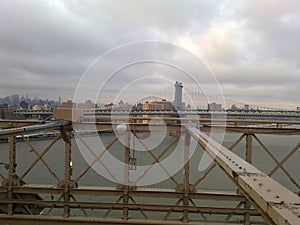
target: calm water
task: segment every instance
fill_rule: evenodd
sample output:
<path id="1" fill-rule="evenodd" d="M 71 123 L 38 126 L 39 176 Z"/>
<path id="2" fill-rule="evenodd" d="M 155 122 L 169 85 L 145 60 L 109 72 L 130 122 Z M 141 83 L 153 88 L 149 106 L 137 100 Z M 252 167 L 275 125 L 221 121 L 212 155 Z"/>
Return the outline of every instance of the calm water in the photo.
<path id="1" fill-rule="evenodd" d="M 279 161 L 284 158 L 287 153 L 300 141 L 298 136 L 287 136 L 257 135 L 261 140 L 272 152 Z M 221 170 L 216 166 L 211 172 L 197 187 L 205 189 L 212 189 L 235 190 L 237 189 Z M 58 177 L 63 178 L 64 174 L 63 170 L 64 166 L 64 142 L 60 139 L 43 158 L 50 166 L 52 170 L 56 173 Z M 20 176 L 36 158 L 35 154 L 27 144 L 23 142 L 17 142 L 17 174 Z M 57 184 L 57 180 L 50 174 L 41 161 L 36 166 L 24 179 L 28 183 L 53 184 Z M 274 162 L 257 142 L 253 138 L 253 164 L 260 169 L 267 173 L 275 166 Z M 92 170 L 90 170 L 79 180 L 79 185 L 92 185 L 115 186 L 115 183 L 105 179 Z M 81 155 L 74 139 L 72 140 L 72 149 L 73 177 L 75 178 L 86 168 L 87 164 Z M 295 180 L 300 183 L 299 163 L 300 157 L 299 149 L 284 165 L 287 171 L 292 175 Z M 201 149 L 196 150 L 191 160 L 190 173 L 191 183 L 193 183 L 205 172 L 198 172 L 198 166 L 203 153 Z M 272 177 L 294 192 L 298 192 L 296 186 L 292 184 L 288 177 L 279 169 Z M 8 163 L 8 144 L 2 143 L 0 146 L 0 172 L 6 176 L 7 172 L 3 163 Z M 136 154 L 138 165 L 149 165 L 153 160 L 147 153 L 138 151 Z M 40 140 L 31 142 L 38 152 L 42 152 L 52 140 Z M 123 159 L 123 152 L 119 150 L 124 148 L 121 144 L 117 142 L 110 151 L 116 158 Z M 239 134 L 226 134 L 223 144 L 228 147 L 239 138 Z M 162 151 L 174 138 L 169 136 L 164 139 L 164 144 L 158 146 L 152 153 L 158 156 Z M 245 154 L 245 139 L 233 151 L 244 158 Z M 169 179 L 161 183 L 152 185 L 158 187 L 175 187 L 174 183 Z M 113 140 L 114 135 L 105 135 L 100 137 L 103 143 L 108 144 Z M 174 176 L 178 183 L 182 183 L 182 171 L 178 171 Z M 101 201 L 114 201 L 117 199 L 110 197 L 101 197 Z M 207 206 L 217 204 L 214 202 L 204 201 L 200 204 Z M 151 203 L 154 200 L 143 199 L 139 201 Z M 164 201 L 174 204 L 173 200 L 167 199 Z M 163 158 L 170 156 L 167 153 Z M 232 203 L 225 203 L 230 205 Z M 94 196 L 92 199 L 95 200 Z"/>

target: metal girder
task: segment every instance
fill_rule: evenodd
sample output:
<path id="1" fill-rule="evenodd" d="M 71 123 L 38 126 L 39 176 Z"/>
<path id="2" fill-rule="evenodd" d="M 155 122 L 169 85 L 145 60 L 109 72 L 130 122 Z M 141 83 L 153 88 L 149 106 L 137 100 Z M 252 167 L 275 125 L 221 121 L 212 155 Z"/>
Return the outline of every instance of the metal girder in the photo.
<path id="1" fill-rule="evenodd" d="M 220 144 L 215 141 L 199 130 L 189 125 L 184 126 L 194 139 L 196 139 L 202 148 L 208 152 L 215 161 L 222 169 L 234 182 L 240 189 L 242 193 L 257 209 L 262 215 L 268 223 L 281 225 L 284 224 L 291 224 L 296 225 L 300 224 L 300 197 L 296 195 L 268 176 Z"/>
<path id="2" fill-rule="evenodd" d="M 191 221 L 188 223 L 183 223 L 182 221 L 170 220 L 158 220 L 136 219 L 132 219 L 126 220 L 110 218 L 96 218 L 80 217 L 66 218 L 54 216 L 34 216 L 14 215 L 13 217 L 0 215 L 0 219 L 1 223 L 5 224 L 14 225 L 21 225 L 19 224 L 26 225 L 80 225 L 84 224 L 86 225 L 103 224 L 118 225 L 122 224 L 133 225 L 141 225 L 139 224 L 148 225 L 224 225 L 224 223 L 216 222 L 195 222 Z M 241 223 L 225 223 L 228 225 L 241 225 Z"/>
<path id="3" fill-rule="evenodd" d="M 266 134 L 289 135 L 300 135 L 300 129 L 294 128 L 287 128 L 265 127 L 254 127 L 240 126 L 236 127 L 230 126 L 223 126 L 213 125 L 215 126 L 208 125 L 204 125 L 199 129 L 204 132 L 212 132 L 210 131 L 218 132 L 218 131 L 222 132 L 243 133 L 247 133 Z M 80 123 L 74 123 L 76 129 L 88 130 L 103 131 L 112 131 L 116 129 L 116 127 L 120 123 L 102 122 L 91 123 L 87 122 Z M 156 131 L 160 131 L 166 127 L 168 131 L 182 131 L 182 128 L 180 124 L 175 124 L 159 125 L 151 124 L 151 132 Z M 150 127 L 148 123 L 129 123 L 130 129 L 133 131 L 149 131 Z"/>
<path id="4" fill-rule="evenodd" d="M 127 116 L 111 115 L 109 116 L 98 116 L 82 117 L 80 121 L 93 121 L 93 123 L 98 122 L 108 122 L 125 121 L 129 122 L 130 121 L 146 121 L 162 119 L 166 121 L 195 122 L 206 123 L 210 124 L 212 122 L 220 124 L 236 125 L 255 124 L 272 124 L 279 128 L 283 125 L 300 125 L 300 120 L 274 120 L 276 119 L 269 120 L 255 119 L 251 119 L 243 118 L 245 119 L 231 118 L 211 118 L 201 117 L 198 115 L 194 115 L 194 117 L 174 117 L 166 115 L 162 115 L 161 117 L 155 116 L 145 116 L 147 117 L 139 116 Z M 73 121 L 71 116 L 68 121 Z"/>
<path id="5" fill-rule="evenodd" d="M 94 202 L 64 201 L 65 200 L 57 201 L 36 200 L 24 199 L 26 200 L 20 199 L 16 199 L 11 201 L 9 200 L 0 200 L 4 204 L 12 203 L 16 205 L 34 205 L 41 208 L 49 208 L 55 205 L 55 208 L 62 208 L 66 207 L 74 209 L 105 209 L 122 210 L 126 207 L 129 211 L 137 211 L 144 210 L 142 211 L 161 212 L 167 212 L 171 210 L 173 212 L 182 212 L 186 210 L 190 213 L 200 213 L 198 212 L 209 214 L 222 214 L 229 215 L 227 214 L 242 215 L 248 213 L 257 216 L 261 215 L 255 209 L 233 208 L 211 207 L 207 207 L 187 206 L 159 204 L 160 203 L 154 204 L 148 204 L 136 203 L 124 204 L 123 202 L 117 203 L 119 202 Z"/>
<path id="6" fill-rule="evenodd" d="M 66 125 L 70 124 L 70 122 L 60 121 L 54 121 L 56 122 L 45 123 L 47 124 L 33 125 L 20 127 L 7 129 L 0 130 L 0 136 L 6 137 L 8 136 L 22 134 L 30 133 L 48 129 L 58 129 Z"/>
<path id="7" fill-rule="evenodd" d="M 174 121 L 181 122 L 198 121 L 203 124 L 201 131 L 206 132 L 210 132 L 213 127 L 215 132 L 219 130 L 229 132 L 254 133 L 259 134 L 300 135 L 300 129 L 289 127 L 282 127 L 282 125 L 299 125 L 300 121 L 263 120 L 236 119 L 198 118 L 200 119 L 188 118 L 162 117 L 166 121 Z M 100 117 L 102 122 L 73 122 L 74 127 L 84 130 L 111 131 L 123 120 L 134 122 L 129 124 L 131 130 L 145 131 L 149 131 L 149 124 L 145 123 L 139 123 L 136 121 L 146 121 L 158 118 L 146 117 L 118 117 L 104 116 Z M 0 130 L 0 136 L 6 136 L 9 134 L 20 134 L 26 131 L 22 128 L 28 127 L 27 132 L 31 129 L 45 129 L 45 127 L 50 127 L 59 123 L 64 126 L 68 122 L 54 122 L 35 126 L 35 124 L 39 124 L 43 121 L 33 120 L 8 120 L 10 121 L 0 120 L 0 127 L 6 128 L 13 127 L 16 128 L 10 129 Z M 180 124 L 175 124 L 169 123 L 167 126 L 168 131 L 179 131 L 182 129 Z M 159 125 L 151 124 L 151 131 L 160 131 L 162 127 L 167 125 Z M 245 126 L 245 124 L 276 125 L 271 127 L 253 127 Z M 212 126 L 211 122 L 218 123 Z"/>
<path id="8" fill-rule="evenodd" d="M 38 120 L 0 120 L 0 128 L 11 128 L 23 126 L 27 126 L 40 124 L 44 121 Z"/>
<path id="9" fill-rule="evenodd" d="M 64 217 L 55 217 L 50 214 L 39 216 L 13 214 L 7 215 L 0 215 L 0 223 L 17 224 L 35 224 L 35 220 L 40 222 L 38 224 L 122 224 L 224 224 L 221 223 L 190 221 L 189 213 L 200 214 L 224 214 L 229 216 L 236 215 L 245 215 L 245 224 L 251 224 L 250 216 L 262 215 L 269 224 L 299 224 L 299 210 L 300 204 L 299 197 L 294 195 L 251 165 L 246 163 L 227 149 L 205 136 L 201 131 L 210 132 L 213 127 L 209 124 L 216 119 L 203 118 L 199 119 L 205 124 L 197 132 L 191 127 L 184 127 L 180 122 L 188 122 L 189 118 L 181 118 L 163 117 L 167 123 L 162 125 L 151 125 L 151 131 L 160 131 L 162 127 L 167 127 L 168 131 L 183 131 L 187 138 L 185 150 L 188 159 L 188 142 L 191 136 L 195 137 L 201 146 L 206 149 L 231 179 L 236 183 L 240 190 L 238 193 L 215 190 L 204 190 L 198 189 L 191 191 L 189 187 L 189 165 L 185 164 L 183 180 L 183 189 L 172 188 L 168 189 L 154 188 L 139 188 L 126 190 L 113 187 L 93 187 L 73 185 L 71 166 L 71 122 L 56 122 L 33 126 L 24 127 L 24 126 L 12 129 L 0 130 L 0 136 L 9 137 L 15 137 L 20 134 L 37 132 L 46 129 L 58 129 L 62 132 L 56 138 L 62 136 L 65 143 L 65 173 L 64 180 L 58 184 L 50 185 L 40 185 L 22 184 L 9 186 L 10 192 L 16 195 L 29 194 L 49 194 L 56 196 L 51 200 L 19 199 L 13 198 L 1 199 L 0 203 L 8 207 L 9 211 L 13 212 L 13 207 L 19 205 L 26 207 L 30 204 L 36 206 L 50 207 L 49 213 L 52 209 L 63 209 Z M 243 132 L 247 137 L 248 161 L 251 157 L 252 139 L 254 133 L 271 134 L 300 134 L 300 130 L 295 128 L 285 128 L 280 125 L 287 124 L 300 124 L 300 122 L 248 120 L 231 120 L 217 119 L 220 121 L 213 126 L 214 131 L 219 129 L 231 132 Z M 91 208 L 105 210 L 115 210 L 119 212 L 127 210 L 122 219 L 91 217 L 72 217 L 72 209 L 80 209 L 83 213 Z M 96 130 L 107 130 L 112 131 L 122 120 L 110 122 L 82 122 L 72 123 L 80 126 L 85 130 L 91 130 L 91 127 L 96 127 Z M 240 202 L 241 205 L 235 208 L 226 207 L 222 208 L 214 207 L 204 207 L 200 204 L 194 204 L 193 200 L 232 201 Z M 130 219 L 130 211 L 150 212 L 168 212 L 164 221 L 156 218 Z M 101 201 L 102 196 L 121 197 L 118 201 L 112 203 L 91 201 L 78 201 L 74 198 L 81 199 L 82 196 L 99 196 Z M 134 117 L 129 125 L 131 131 L 149 131 L 149 124 L 140 122 L 146 118 Z M 178 204 L 160 204 L 160 198 L 178 200 Z M 183 218 L 174 221 L 166 217 L 173 212 L 180 214 Z M 142 202 L 146 199 L 157 199 L 156 203 L 150 205 Z M 15 159 L 13 153 L 10 158 L 11 173 L 12 172 Z M 0 194 L 7 193 L 7 187 L 1 186 Z M 247 126 L 246 123 L 263 125 L 263 127 Z M 251 208 L 250 205 L 245 205 L 248 199 L 256 209 Z M 43 153 L 36 159 L 43 162 Z M 11 141 L 11 153 L 14 152 L 14 146 Z M 154 157 L 155 162 L 160 157 Z M 128 195 L 128 201 L 123 197 Z M 187 134 L 185 128 L 189 130 Z"/>
<path id="10" fill-rule="evenodd" d="M 233 133 L 237 133 L 256 134 L 263 134 L 282 135 L 299 135 L 300 133 L 300 129 L 298 128 L 292 128 L 288 127 L 286 128 L 266 127 L 257 127 L 237 126 L 238 127 L 230 126 L 225 126 L 227 127 L 221 126 L 210 126 L 204 125 L 200 130 L 204 132 L 210 132 L 212 129 L 214 132 L 218 132 L 219 129 L 222 132 Z"/>
<path id="11" fill-rule="evenodd" d="M 209 190 L 198 189 L 194 192 L 190 193 L 190 199 L 197 199 L 214 200 L 218 201 L 222 200 L 227 201 L 245 201 L 245 197 L 232 191 Z M 184 193 L 178 192 L 174 189 L 158 188 L 143 188 L 139 187 L 135 190 L 130 190 L 129 192 L 130 196 L 134 197 L 157 198 L 173 198 L 177 199 L 183 198 Z M 98 186 L 94 187 L 90 186 L 80 186 L 77 188 L 71 188 L 69 191 L 71 195 L 102 196 L 119 196 L 122 194 L 122 190 L 118 189 L 115 187 L 102 187 Z M 34 193 L 41 194 L 64 194 L 64 189 L 56 186 L 50 185 L 39 185 L 25 184 L 27 185 L 12 187 L 14 193 L 23 194 L 30 194 Z M 2 189 L 0 186 L 0 193 L 6 193 L 7 189 L 3 187 Z"/>

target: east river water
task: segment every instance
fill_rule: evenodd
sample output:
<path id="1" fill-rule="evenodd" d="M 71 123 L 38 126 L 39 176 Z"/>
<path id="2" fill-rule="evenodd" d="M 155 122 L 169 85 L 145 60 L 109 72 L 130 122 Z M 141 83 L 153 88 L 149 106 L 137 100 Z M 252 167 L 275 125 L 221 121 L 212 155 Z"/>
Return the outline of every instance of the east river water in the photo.
<path id="1" fill-rule="evenodd" d="M 300 142 L 299 136 L 257 135 L 260 139 L 268 148 L 279 162 Z M 197 187 L 203 189 L 236 190 L 236 188 L 223 172 L 216 166 L 210 173 Z M 64 144 L 63 140 L 59 140 L 45 155 L 43 158 L 57 175 L 63 180 L 64 174 Z M 17 173 L 20 177 L 37 157 L 30 147 L 24 142 L 17 142 Z M 41 161 L 35 167 L 24 179 L 26 183 L 39 184 L 57 184 L 57 180 L 52 176 Z M 253 164 L 259 169 L 266 173 L 276 166 L 275 162 L 271 158 L 253 138 Z M 91 168 L 79 181 L 79 185 L 84 185 L 93 186 L 97 185 L 106 186 L 117 186 L 114 182 L 104 178 Z M 75 178 L 87 167 L 87 163 L 82 156 L 74 139 L 72 139 L 72 154 L 73 178 Z M 300 149 L 292 157 L 283 164 L 284 167 L 299 184 L 300 182 Z M 191 158 L 190 173 L 191 183 L 195 182 L 198 178 L 206 172 L 206 170 L 199 172 L 198 167 L 203 151 L 198 147 Z M 8 162 L 8 143 L 0 143 L 0 172 L 7 177 L 8 173 L 4 164 Z M 296 193 L 299 191 L 280 168 L 272 177 L 291 190 Z M 154 161 L 152 157 L 145 152 L 136 151 L 135 156 L 137 159 L 137 164 L 147 165 Z M 111 147 L 110 153 L 122 161 L 124 152 L 124 147 L 118 142 Z M 35 149 L 41 153 L 52 140 L 37 140 L 31 142 Z M 231 146 L 238 138 L 241 134 L 234 134 L 226 134 L 223 143 L 227 147 Z M 174 137 L 170 136 L 164 138 L 164 143 L 153 150 L 153 154 L 159 155 L 168 144 L 172 141 Z M 159 183 L 150 185 L 152 187 L 175 188 L 174 184 L 169 178 L 167 180 Z M 245 159 L 245 138 L 233 151 Z M 104 145 L 108 145 L 114 138 L 114 134 L 107 134 L 99 136 Z M 174 176 L 178 183 L 182 183 L 182 171 L 178 171 Z M 114 201 L 117 199 L 110 197 L 106 198 L 102 197 L 100 201 Z M 214 205 L 208 201 L 204 201 L 205 206 Z M 170 152 L 161 158 L 163 159 L 170 156 Z M 143 199 L 143 202 L 149 203 L 152 201 Z M 166 200 L 172 204 L 176 203 L 170 200 Z M 140 134 L 141 138 L 147 134 Z M 160 135 L 159 133 L 154 135 Z"/>

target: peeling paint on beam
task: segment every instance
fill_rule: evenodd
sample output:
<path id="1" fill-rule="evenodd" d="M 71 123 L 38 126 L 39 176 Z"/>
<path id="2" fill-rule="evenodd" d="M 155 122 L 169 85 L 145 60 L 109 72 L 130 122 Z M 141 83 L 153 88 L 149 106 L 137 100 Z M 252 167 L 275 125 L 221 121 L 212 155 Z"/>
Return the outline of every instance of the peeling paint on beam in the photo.
<path id="1" fill-rule="evenodd" d="M 202 148 L 208 152 L 215 161 L 222 169 L 234 182 L 249 201 L 253 204 L 266 220 L 268 223 L 282 225 L 286 224 L 293 225 L 300 225 L 300 197 L 293 193 L 271 178 L 220 144 L 215 141 L 205 134 L 194 127 L 186 125 L 185 127 L 192 137 L 196 139 Z"/>

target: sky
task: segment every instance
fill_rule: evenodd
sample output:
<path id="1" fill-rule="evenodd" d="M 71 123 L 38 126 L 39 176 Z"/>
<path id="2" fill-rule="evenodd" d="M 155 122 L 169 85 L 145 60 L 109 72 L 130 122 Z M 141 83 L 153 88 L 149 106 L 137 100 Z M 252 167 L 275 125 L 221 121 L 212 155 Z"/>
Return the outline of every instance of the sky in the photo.
<path id="1" fill-rule="evenodd" d="M 43 98 L 58 99 L 59 95 L 64 100 L 73 99 L 77 88 L 86 73 L 99 58 L 111 50 L 130 43 L 153 40 L 171 44 L 187 50 L 200 59 L 214 75 L 225 97 L 235 101 L 258 105 L 279 106 L 292 109 L 300 105 L 300 1 L 296 0 L 187 0 L 183 1 L 165 0 L 142 1 L 138 0 L 90 0 L 82 1 L 71 0 L 67 1 L 49 0 L 2 0 L 0 4 L 0 97 L 13 94 L 36 96 Z M 125 86 L 129 84 L 133 73 L 140 74 L 134 76 L 139 85 L 135 86 L 134 93 L 140 97 L 165 88 L 168 82 L 157 79 L 140 79 L 138 77 L 161 76 L 175 71 L 157 66 L 148 66 L 133 66 L 120 71 L 116 77 L 115 82 Z M 120 57 L 145 59 L 148 53 L 136 50 L 123 52 Z M 97 69 L 103 84 L 107 80 L 106 68 Z M 206 88 L 211 84 L 200 77 L 202 87 Z M 108 66 L 115 63 L 110 61 L 104 64 Z M 189 84 L 183 77 L 182 84 Z M 176 57 L 167 52 L 169 58 Z M 174 81 L 181 78 L 174 75 Z M 112 91 L 118 92 L 120 86 L 116 85 L 119 88 Z"/>

